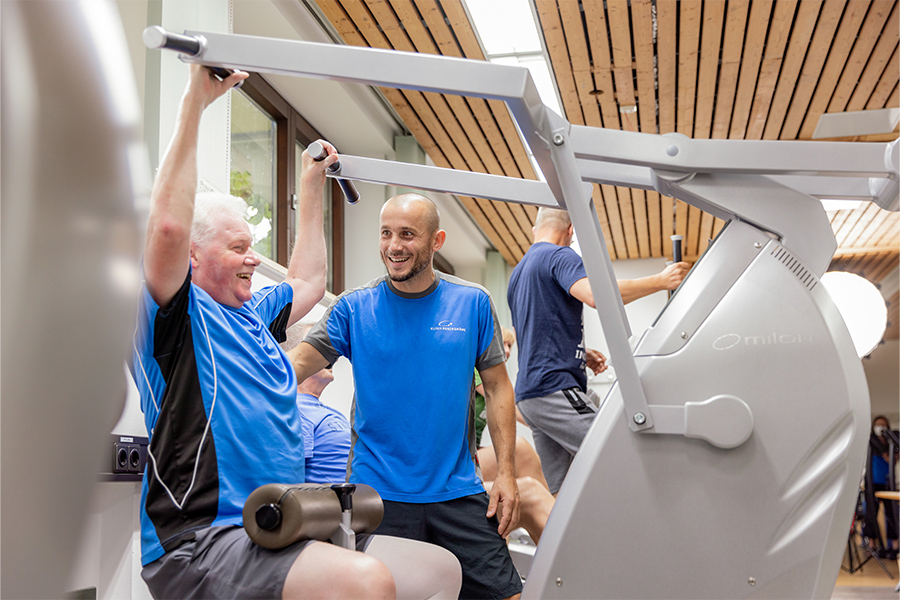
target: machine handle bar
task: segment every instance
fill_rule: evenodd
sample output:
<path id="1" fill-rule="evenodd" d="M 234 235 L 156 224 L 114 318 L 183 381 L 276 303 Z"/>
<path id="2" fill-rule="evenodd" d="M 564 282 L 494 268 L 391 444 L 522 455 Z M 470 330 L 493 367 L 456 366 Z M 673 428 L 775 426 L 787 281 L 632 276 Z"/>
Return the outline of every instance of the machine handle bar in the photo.
<path id="1" fill-rule="evenodd" d="M 340 173 L 341 169 L 340 161 L 337 161 L 327 168 L 328 173 L 334 175 L 343 192 L 345 198 L 349 204 L 356 204 L 360 196 L 358 191 L 352 181 L 343 178 L 337 177 Z M 320 161 L 327 157 L 327 152 L 322 144 L 318 142 L 313 142 L 307 147 L 307 151 L 314 160 Z"/>
<path id="2" fill-rule="evenodd" d="M 153 49 L 168 49 L 194 57 L 200 55 L 205 49 L 206 40 L 202 36 L 198 37 L 183 35 L 170 32 L 159 26 L 150 26 L 144 29 L 142 38 L 147 47 Z M 225 79 L 235 72 L 222 67 L 206 66 L 220 81 Z M 243 80 L 234 86 L 236 88 L 241 87 Z"/>

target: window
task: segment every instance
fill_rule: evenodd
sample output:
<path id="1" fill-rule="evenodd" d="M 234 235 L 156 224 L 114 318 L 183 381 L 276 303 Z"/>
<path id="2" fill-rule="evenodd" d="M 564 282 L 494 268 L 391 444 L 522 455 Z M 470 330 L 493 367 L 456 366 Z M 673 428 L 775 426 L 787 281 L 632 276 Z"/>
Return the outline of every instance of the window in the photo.
<path id="1" fill-rule="evenodd" d="M 235 90 L 232 97 L 231 118 L 231 148 L 230 193 L 245 200 L 248 205 L 247 215 L 253 238 L 253 248 L 257 253 L 276 261 L 275 244 L 277 237 L 277 212 L 275 208 L 276 177 L 275 158 L 276 122 L 241 91 Z"/>
<path id="2" fill-rule="evenodd" d="M 295 235 L 295 202 L 299 193 L 302 152 L 308 144 L 322 137 L 309 123 L 304 120 L 270 84 L 257 74 L 251 74 L 242 87 L 232 92 L 231 141 L 231 193 L 248 202 L 248 216 L 254 236 L 254 251 L 282 265 L 287 266 Z M 329 179 L 326 183 L 323 201 L 328 268 L 327 290 L 337 295 L 343 290 L 343 206 L 339 187 Z"/>
<path id="3" fill-rule="evenodd" d="M 328 179 L 324 188 L 322 201 L 324 233 L 329 266 L 326 286 L 329 291 L 336 293 L 343 290 L 342 273 L 332 267 L 336 263 L 343 265 L 343 244 L 342 227 L 336 228 L 335 223 L 342 223 L 343 199 L 339 186 L 335 184 L 333 180 Z M 295 144 L 295 164 L 294 168 L 295 178 L 295 190 L 300 190 L 300 176 L 302 168 L 302 154 L 306 146 L 298 141 Z"/>

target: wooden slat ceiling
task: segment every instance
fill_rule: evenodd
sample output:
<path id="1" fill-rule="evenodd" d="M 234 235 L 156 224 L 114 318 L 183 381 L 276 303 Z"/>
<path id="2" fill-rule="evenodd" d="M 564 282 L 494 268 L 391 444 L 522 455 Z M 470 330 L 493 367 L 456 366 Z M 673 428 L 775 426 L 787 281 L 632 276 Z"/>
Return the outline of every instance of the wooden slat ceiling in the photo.
<path id="1" fill-rule="evenodd" d="M 575 124 L 661 134 L 675 131 L 696 139 L 810 140 L 821 114 L 900 106 L 899 0 L 533 0 L 567 119 Z M 437 166 L 533 179 L 537 178 L 505 105 L 495 101 L 391 89 L 381 89 L 415 137 Z M 347 44 L 484 60 L 484 55 L 461 0 L 317 0 L 318 5 Z M 612 260 L 671 256 L 671 234 L 683 234 L 687 259 L 696 259 L 723 225 L 720 219 L 655 192 L 594 185 L 594 200 Z M 858 271 L 876 283 L 900 264 L 900 216 L 870 204 L 829 214 L 839 245 L 832 268 Z M 515 265 L 531 244 L 536 208 L 462 196 L 460 200 L 508 263 Z M 842 141 L 888 141 L 898 138 L 897 129 L 891 134 L 846 138 Z"/>

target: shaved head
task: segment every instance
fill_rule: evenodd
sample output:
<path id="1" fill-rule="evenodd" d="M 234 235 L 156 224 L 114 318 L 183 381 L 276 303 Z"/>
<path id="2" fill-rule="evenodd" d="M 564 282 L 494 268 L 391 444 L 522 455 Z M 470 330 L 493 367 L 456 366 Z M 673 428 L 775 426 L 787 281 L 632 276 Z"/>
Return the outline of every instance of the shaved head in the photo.
<path id="1" fill-rule="evenodd" d="M 393 197 L 386 201 L 382 208 L 382 215 L 388 207 L 396 207 L 404 209 L 416 207 L 418 210 L 418 217 L 422 219 L 422 225 L 425 231 L 430 235 L 434 235 L 440 228 L 440 214 L 434 202 L 428 198 L 420 194 L 414 193 L 405 193 Z"/>
<path id="2" fill-rule="evenodd" d="M 535 223 L 535 229 L 544 229 L 565 230 L 571 225 L 571 221 L 568 212 L 564 210 L 541 207 L 538 212 Z"/>

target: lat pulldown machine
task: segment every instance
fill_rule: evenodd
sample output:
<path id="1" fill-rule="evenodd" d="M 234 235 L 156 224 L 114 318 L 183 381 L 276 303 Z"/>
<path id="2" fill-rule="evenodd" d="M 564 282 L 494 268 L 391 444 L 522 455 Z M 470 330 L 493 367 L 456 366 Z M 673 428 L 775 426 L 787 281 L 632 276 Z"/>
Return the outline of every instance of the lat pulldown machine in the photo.
<path id="1" fill-rule="evenodd" d="M 182 59 L 211 66 L 503 100 L 507 104 L 547 181 L 533 181 L 347 156 L 335 177 L 566 209 L 572 218 L 617 379 L 570 469 L 532 564 L 523 598 L 830 598 L 844 549 L 868 439 L 869 401 L 864 373 L 842 319 L 820 281 L 837 245 L 818 198 L 857 198 L 897 211 L 900 146 L 891 144 L 693 140 L 677 134 L 651 135 L 572 125 L 542 104 L 527 69 L 431 55 L 191 31 L 184 35 L 202 41 L 197 52 Z M 728 222 L 649 330 L 632 337 L 591 196 L 591 182 L 652 190 L 675 197 Z"/>

